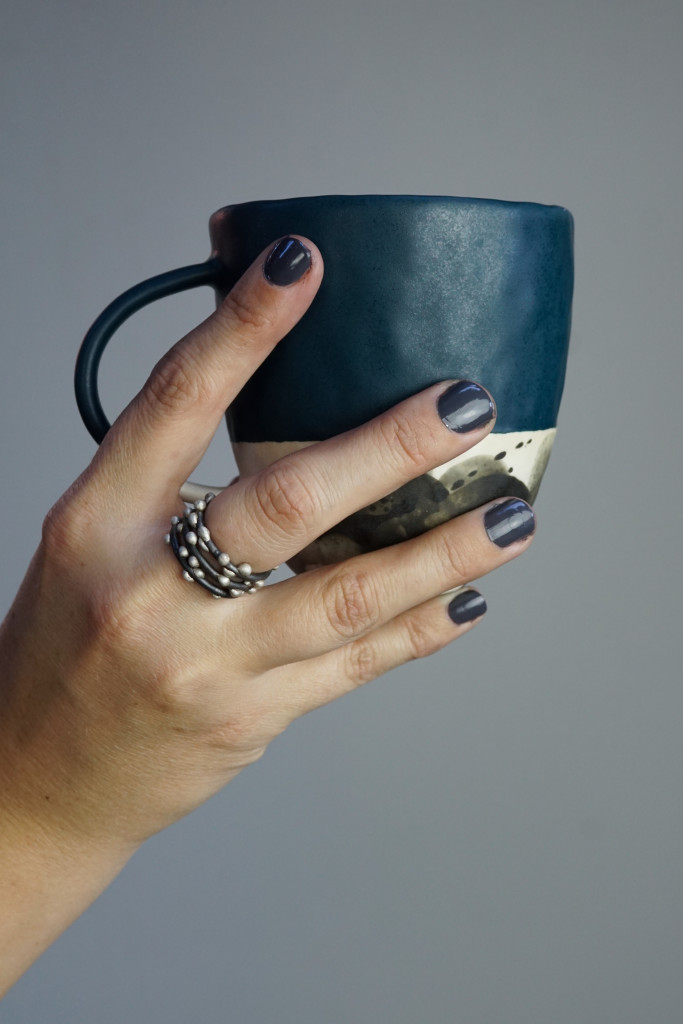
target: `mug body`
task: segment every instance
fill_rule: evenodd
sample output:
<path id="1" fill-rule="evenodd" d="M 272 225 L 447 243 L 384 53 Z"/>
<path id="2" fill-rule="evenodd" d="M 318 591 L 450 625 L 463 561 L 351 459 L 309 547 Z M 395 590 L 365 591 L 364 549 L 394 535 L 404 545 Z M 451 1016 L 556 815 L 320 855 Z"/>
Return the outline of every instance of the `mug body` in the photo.
<path id="1" fill-rule="evenodd" d="M 251 475 L 289 452 L 354 428 L 422 389 L 443 380 L 471 379 L 488 388 L 496 402 L 498 415 L 494 431 L 470 451 L 393 492 L 338 524 L 289 562 L 295 572 L 407 539 L 494 498 L 512 495 L 534 502 L 550 454 L 565 376 L 573 284 L 573 219 L 567 210 L 558 206 L 453 197 L 360 195 L 315 197 L 245 203 L 219 209 L 209 221 L 213 253 L 227 270 L 217 295 L 218 303 L 267 244 L 290 233 L 308 236 L 319 246 L 326 266 L 322 284 L 309 310 L 251 378 L 225 414 L 240 475 Z"/>

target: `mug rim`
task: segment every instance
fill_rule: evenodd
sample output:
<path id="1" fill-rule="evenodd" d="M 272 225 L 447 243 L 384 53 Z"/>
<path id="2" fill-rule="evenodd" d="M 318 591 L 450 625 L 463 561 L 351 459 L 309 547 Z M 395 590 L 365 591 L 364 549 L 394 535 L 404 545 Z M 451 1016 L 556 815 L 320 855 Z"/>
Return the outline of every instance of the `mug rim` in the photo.
<path id="1" fill-rule="evenodd" d="M 452 196 L 436 194 L 418 194 L 396 193 L 379 194 L 373 193 L 339 193 L 309 196 L 298 196 L 275 199 L 258 199 L 229 204 L 216 209 L 212 217 L 224 211 L 251 206 L 257 207 L 294 205 L 298 203 L 314 204 L 335 202 L 350 205 L 355 202 L 371 200 L 375 202 L 394 204 L 428 205 L 432 204 L 489 206 L 496 207 L 534 208 L 548 212 L 553 211 L 572 216 L 568 208 L 560 204 L 549 204 L 532 201 L 500 199 L 485 197 Z"/>

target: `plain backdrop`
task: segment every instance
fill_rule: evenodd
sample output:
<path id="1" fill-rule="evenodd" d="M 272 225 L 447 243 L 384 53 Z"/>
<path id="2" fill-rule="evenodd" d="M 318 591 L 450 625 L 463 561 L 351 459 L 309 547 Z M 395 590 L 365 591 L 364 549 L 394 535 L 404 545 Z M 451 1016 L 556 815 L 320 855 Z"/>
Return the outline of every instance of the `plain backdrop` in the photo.
<path id="1" fill-rule="evenodd" d="M 2 608 L 7 609 L 40 535 L 42 516 L 94 453 L 72 398 L 72 368 L 83 332 L 108 300 L 141 278 L 208 256 L 208 214 L 229 202 L 331 193 L 410 193 L 476 196 L 563 204 L 575 213 L 577 274 L 571 355 L 557 442 L 537 504 L 539 532 L 529 553 L 480 583 L 490 607 L 485 623 L 452 648 L 401 669 L 297 723 L 255 764 L 195 814 L 149 842 L 96 904 L 31 969 L 0 1006 L 2 1024 L 184 1024 L 188 1021 L 323 1024 L 680 1024 L 683 1012 L 683 877 L 681 629 L 681 160 L 683 7 L 678 0 L 290 0 L 119 0 L 112 2 L 4 0 L 0 41 L 2 124 L 2 357 L 0 368 L 3 485 Z M 162 351 L 213 308 L 211 293 L 200 291 L 156 305 L 127 324 L 103 363 L 105 407 L 113 415 L 128 401 Z M 222 433 L 205 460 L 204 475 L 227 480 L 234 466 Z"/>

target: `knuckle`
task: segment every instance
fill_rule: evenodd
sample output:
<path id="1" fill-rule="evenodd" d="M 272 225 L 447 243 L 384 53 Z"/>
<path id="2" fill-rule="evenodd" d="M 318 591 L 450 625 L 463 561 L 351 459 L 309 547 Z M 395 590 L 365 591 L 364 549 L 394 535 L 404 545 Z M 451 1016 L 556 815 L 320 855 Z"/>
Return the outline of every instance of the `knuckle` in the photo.
<path id="1" fill-rule="evenodd" d="M 257 514 L 262 522 L 288 535 L 304 533 L 320 512 L 320 502 L 314 490 L 309 486 L 296 468 L 286 461 L 271 467 L 256 480 L 253 492 L 253 499 L 256 504 Z"/>
<path id="2" fill-rule="evenodd" d="M 406 618 L 403 624 L 405 639 L 405 648 L 407 652 L 407 660 L 417 660 L 433 654 L 441 648 L 442 642 L 433 629 L 420 618 L 411 615 Z"/>
<path id="3" fill-rule="evenodd" d="M 202 732 L 207 725 L 207 713 L 197 695 L 194 678 L 179 664 L 173 663 L 170 657 L 166 656 L 147 666 L 142 683 L 138 688 L 139 695 L 157 719 L 177 732 L 188 734 Z"/>
<path id="4" fill-rule="evenodd" d="M 154 631 L 152 616 L 147 606 L 149 598 L 144 585 L 140 580 L 135 586 L 128 581 L 105 580 L 88 592 L 86 609 L 88 633 L 107 651 L 114 652 L 116 657 L 134 654 L 135 660 L 146 661 L 153 653 L 160 677 L 170 675 L 170 666 L 175 656 L 169 647 L 157 652 L 156 645 L 149 645 L 149 639 Z"/>
<path id="5" fill-rule="evenodd" d="M 423 469 L 429 462 L 429 439 L 428 435 L 420 431 L 417 423 L 409 415 L 395 410 L 390 416 L 384 417 L 379 421 L 379 425 L 382 441 L 392 453 L 397 453 L 400 465 Z"/>
<path id="6" fill-rule="evenodd" d="M 57 502 L 48 512 L 42 523 L 42 546 L 50 562 L 59 565 L 73 566 L 82 564 L 83 555 L 94 542 L 92 535 L 93 529 L 101 519 L 92 508 L 83 488 L 79 488 L 76 483 Z"/>
<path id="7" fill-rule="evenodd" d="M 367 573 L 344 571 L 336 576 L 327 586 L 323 599 L 323 603 L 330 627 L 334 636 L 341 641 L 345 642 L 373 629 L 380 621 L 380 606 L 374 583 Z"/>
<path id="8" fill-rule="evenodd" d="M 42 541 L 44 549 L 52 556 L 58 556 L 66 553 L 70 553 L 77 549 L 80 536 L 80 528 L 79 517 L 73 514 L 73 509 L 66 503 L 61 501 L 52 507 L 45 517 L 42 526 Z"/>
<path id="9" fill-rule="evenodd" d="M 181 412 L 198 404 L 210 401 L 213 391 L 210 382 L 204 373 L 197 358 L 190 354 L 186 346 L 179 346 L 170 350 L 160 361 L 155 368 L 142 392 L 143 397 L 153 409 L 162 408 L 169 411 Z"/>
<path id="10" fill-rule="evenodd" d="M 471 569 L 469 553 L 466 549 L 461 539 L 448 535 L 448 531 L 444 531 L 442 543 L 437 546 L 436 553 L 438 557 L 445 561 L 449 580 L 454 581 L 453 584 L 468 581 L 471 576 Z"/>
<path id="11" fill-rule="evenodd" d="M 195 692 L 195 683 L 203 669 L 201 655 L 189 665 L 182 650 L 175 645 L 156 642 L 163 629 L 158 613 L 149 609 L 149 594 L 143 585 L 116 585 L 109 583 L 89 592 L 83 614 L 84 624 L 93 647 L 99 654 L 100 664 L 114 666 L 128 677 L 129 692 L 158 715 L 183 721 L 190 727 L 201 710 Z"/>
<path id="12" fill-rule="evenodd" d="M 361 638 L 349 644 L 344 648 L 346 660 L 346 674 L 351 683 L 357 686 L 361 686 L 375 679 L 381 672 L 378 655 L 374 642 L 368 638 Z"/>
<path id="13" fill-rule="evenodd" d="M 231 715 L 210 732 L 210 744 L 215 747 L 233 752 L 240 752 L 247 755 L 247 764 L 262 758 L 266 748 L 268 737 L 264 735 L 264 724 L 263 717 L 259 711 L 245 711 Z"/>
<path id="14" fill-rule="evenodd" d="M 217 320 L 230 329 L 237 327 L 239 333 L 245 333 L 249 335 L 262 332 L 272 326 L 271 317 L 258 304 L 256 298 L 243 289 L 236 287 L 225 297 L 216 314 Z"/>

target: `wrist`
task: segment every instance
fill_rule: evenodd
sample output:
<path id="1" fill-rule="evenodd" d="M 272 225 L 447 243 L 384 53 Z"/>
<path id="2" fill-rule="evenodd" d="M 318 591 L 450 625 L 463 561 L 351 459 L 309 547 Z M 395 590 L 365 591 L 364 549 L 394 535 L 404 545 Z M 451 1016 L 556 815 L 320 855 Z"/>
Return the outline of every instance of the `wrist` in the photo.
<path id="1" fill-rule="evenodd" d="M 50 818 L 23 811 L 6 798 L 6 791 L 0 790 L 0 949 L 0 997 L 57 938 L 87 909 L 118 875 L 135 851 L 134 846 L 118 843 L 89 840 L 54 826 Z"/>
<path id="2" fill-rule="evenodd" d="M 23 646 L 9 642 L 7 629 L 0 627 L 0 663 L 3 667 L 3 677 L 0 681 L 0 909 L 0 997 L 42 953 L 97 897 L 118 875 L 139 845 L 125 840 L 116 835 L 90 834 L 78 827 L 79 817 L 73 811 L 59 757 L 51 749 L 51 730 L 43 729 L 22 709 L 40 707 L 40 701 L 31 700 L 33 672 Z"/>

